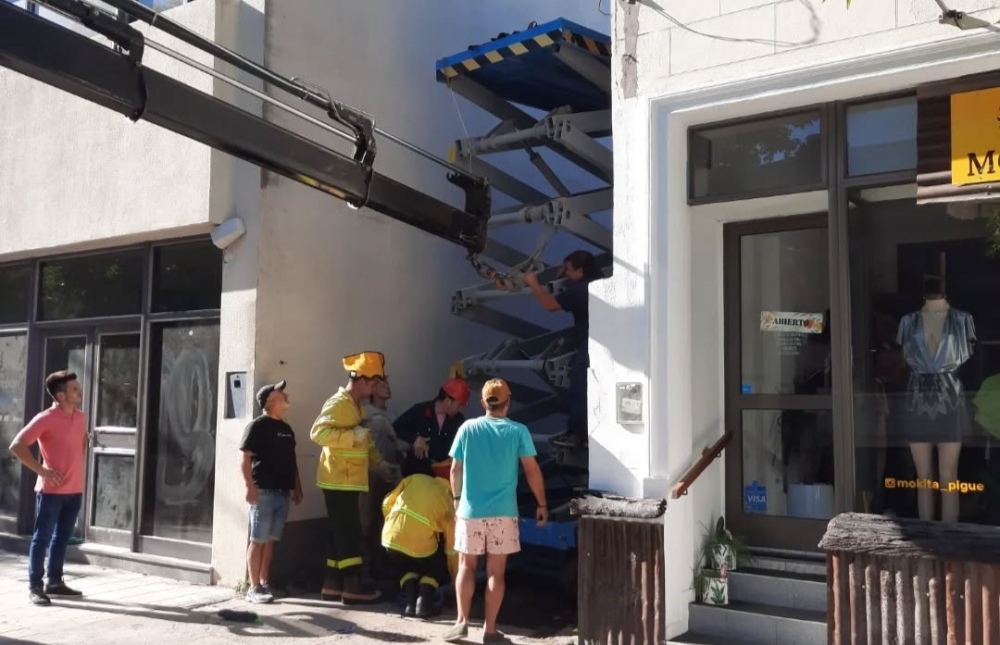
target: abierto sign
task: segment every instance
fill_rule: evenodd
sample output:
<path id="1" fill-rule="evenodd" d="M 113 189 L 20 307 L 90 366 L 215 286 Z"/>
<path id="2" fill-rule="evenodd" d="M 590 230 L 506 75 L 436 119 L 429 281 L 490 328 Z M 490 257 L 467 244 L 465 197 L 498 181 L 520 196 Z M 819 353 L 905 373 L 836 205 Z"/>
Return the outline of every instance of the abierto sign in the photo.
<path id="1" fill-rule="evenodd" d="M 951 95 L 951 177 L 953 185 L 964 185 L 995 182 L 1000 181 L 1000 87 L 956 94 Z"/>
<path id="2" fill-rule="evenodd" d="M 822 334 L 824 329 L 824 315 L 819 313 L 784 312 L 762 311 L 760 319 L 760 330 L 766 332 L 778 332 L 808 334 Z"/>

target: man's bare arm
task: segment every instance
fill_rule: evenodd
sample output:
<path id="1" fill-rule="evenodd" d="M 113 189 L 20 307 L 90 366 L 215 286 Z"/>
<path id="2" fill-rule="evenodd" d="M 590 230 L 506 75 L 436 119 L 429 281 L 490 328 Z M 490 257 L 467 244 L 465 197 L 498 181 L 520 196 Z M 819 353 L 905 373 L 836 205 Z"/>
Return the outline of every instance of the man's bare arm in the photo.
<path id="1" fill-rule="evenodd" d="M 547 507 L 544 480 L 540 467 L 537 462 L 536 457 L 521 457 L 521 463 L 525 473 L 526 479 L 539 507 L 543 508 Z"/>
<path id="2" fill-rule="evenodd" d="M 30 447 L 23 439 L 24 429 L 15 436 L 9 447 L 10 452 L 27 468 L 36 474 L 51 481 L 58 486 L 62 483 L 62 473 L 46 467 L 35 459 L 31 452 Z"/>
<path id="3" fill-rule="evenodd" d="M 246 499 L 248 503 L 255 504 L 258 498 L 259 491 L 253 481 L 252 476 L 252 460 L 253 454 L 248 451 L 242 451 L 242 459 L 241 468 L 247 491 Z"/>
<path id="4" fill-rule="evenodd" d="M 463 470 L 462 461 L 458 459 L 453 459 L 452 462 L 450 472 L 450 481 L 454 499 L 461 497 L 463 474 Z"/>

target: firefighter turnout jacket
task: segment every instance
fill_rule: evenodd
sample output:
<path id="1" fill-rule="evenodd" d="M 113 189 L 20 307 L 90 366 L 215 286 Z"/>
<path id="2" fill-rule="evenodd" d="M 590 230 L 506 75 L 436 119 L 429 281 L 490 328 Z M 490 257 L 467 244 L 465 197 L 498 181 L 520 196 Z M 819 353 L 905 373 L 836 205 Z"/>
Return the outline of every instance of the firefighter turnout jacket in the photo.
<path id="1" fill-rule="evenodd" d="M 317 485 L 320 489 L 365 492 L 369 491 L 369 468 L 380 465 L 383 460 L 373 441 L 368 428 L 364 426 L 366 415 L 364 409 L 355 404 L 351 396 L 343 387 L 325 402 L 319 415 L 312 425 L 309 439 L 322 447 L 317 472 Z"/>
<path id="2" fill-rule="evenodd" d="M 382 533 L 382 546 L 415 558 L 425 558 L 434 555 L 442 540 L 445 552 L 451 560 L 454 553 L 455 515 L 450 483 L 442 478 L 416 474 L 403 479 L 385 498 L 382 507 L 385 521 Z"/>

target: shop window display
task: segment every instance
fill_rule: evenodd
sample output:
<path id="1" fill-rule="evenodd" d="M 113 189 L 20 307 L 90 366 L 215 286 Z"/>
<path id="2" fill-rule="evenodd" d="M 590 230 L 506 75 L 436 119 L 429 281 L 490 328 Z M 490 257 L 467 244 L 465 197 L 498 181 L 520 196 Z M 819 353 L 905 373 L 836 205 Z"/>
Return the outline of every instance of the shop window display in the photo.
<path id="1" fill-rule="evenodd" d="M 879 191 L 867 191 L 869 195 L 858 195 L 850 214 L 852 319 L 857 510 L 904 517 L 1000 525 L 1000 255 L 990 245 L 990 213 L 985 209 L 939 205 L 917 205 L 915 199 L 878 200 Z"/>

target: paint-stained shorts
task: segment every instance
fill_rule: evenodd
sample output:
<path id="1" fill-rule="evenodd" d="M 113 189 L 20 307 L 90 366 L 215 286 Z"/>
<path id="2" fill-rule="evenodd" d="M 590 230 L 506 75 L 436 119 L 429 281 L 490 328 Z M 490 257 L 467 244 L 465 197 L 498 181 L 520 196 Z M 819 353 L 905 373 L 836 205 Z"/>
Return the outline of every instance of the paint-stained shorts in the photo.
<path id="1" fill-rule="evenodd" d="M 495 517 L 491 518 L 464 519 L 458 518 L 456 522 L 455 535 L 455 551 L 470 555 L 496 554 L 503 555 L 516 553 L 520 551 L 519 527 L 518 518 L 514 517 Z"/>

